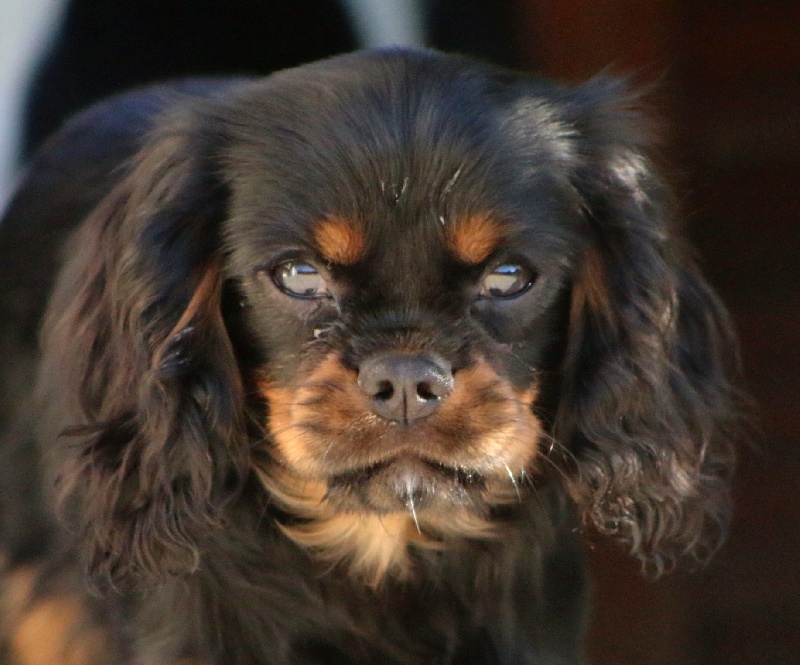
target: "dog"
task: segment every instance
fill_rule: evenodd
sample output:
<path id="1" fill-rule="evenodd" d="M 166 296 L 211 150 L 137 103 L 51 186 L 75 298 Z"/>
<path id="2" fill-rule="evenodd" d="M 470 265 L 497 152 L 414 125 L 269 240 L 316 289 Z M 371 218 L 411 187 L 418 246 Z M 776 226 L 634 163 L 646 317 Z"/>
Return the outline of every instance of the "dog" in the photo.
<path id="1" fill-rule="evenodd" d="M 3 337 L 3 636 L 9 664 L 231 665 L 337 663 L 548 664 L 581 662 L 586 610 L 585 540 L 594 532 L 618 540 L 654 574 L 686 558 L 703 561 L 716 550 L 726 533 L 737 414 L 736 345 L 728 316 L 677 234 L 674 199 L 654 163 L 651 123 L 625 82 L 603 76 L 573 87 L 434 51 L 390 49 L 344 55 L 258 79 L 195 79 L 145 88 L 105 101 L 74 118 L 42 148 L 27 171 L 0 227 Z"/>

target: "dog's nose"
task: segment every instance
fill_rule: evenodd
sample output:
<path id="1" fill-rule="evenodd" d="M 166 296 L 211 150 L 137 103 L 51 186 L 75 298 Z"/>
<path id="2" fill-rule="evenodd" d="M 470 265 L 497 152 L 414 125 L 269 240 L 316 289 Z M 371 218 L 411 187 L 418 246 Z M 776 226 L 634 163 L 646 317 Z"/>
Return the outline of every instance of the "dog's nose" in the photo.
<path id="1" fill-rule="evenodd" d="M 453 390 L 453 377 L 450 365 L 445 361 L 431 356 L 393 353 L 384 353 L 369 357 L 359 366 L 358 383 L 362 391 L 370 398 L 373 411 L 378 415 L 388 420 L 399 422 L 407 425 L 432 414 L 438 409 L 440 404 Z"/>

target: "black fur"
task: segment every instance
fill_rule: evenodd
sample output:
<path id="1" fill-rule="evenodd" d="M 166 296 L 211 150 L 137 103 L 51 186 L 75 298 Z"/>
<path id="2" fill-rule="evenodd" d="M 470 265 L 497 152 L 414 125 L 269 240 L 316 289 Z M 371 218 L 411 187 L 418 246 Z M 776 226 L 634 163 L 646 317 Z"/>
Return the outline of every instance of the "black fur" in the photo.
<path id="1" fill-rule="evenodd" d="M 736 395 L 731 385 L 735 348 L 727 315 L 674 236 L 671 200 L 652 163 L 646 122 L 622 84 L 601 78 L 573 89 L 434 52 L 389 50 L 344 56 L 252 81 L 194 81 L 119 96 L 74 118 L 35 158 L 0 228 L 0 316 L 2 320 L 2 530 L 8 574 L 39 561 L 36 598 L 75 593 L 105 637 L 94 663 L 172 663 L 185 656 L 223 665 L 266 663 L 579 663 L 585 596 L 580 524 L 614 536 L 656 571 L 685 555 L 704 559 L 716 550 L 726 530 Z M 411 547 L 411 575 L 383 577 L 375 586 L 292 541 L 283 531 L 307 519 L 271 496 L 269 470 L 282 467 L 269 430 L 281 403 L 269 403 L 259 382 L 291 387 L 333 352 L 345 370 L 394 345 L 423 350 L 450 362 L 457 383 L 481 356 L 514 390 L 538 385 L 534 412 L 544 428 L 530 468 L 508 470 L 517 501 L 476 507 L 502 535 L 492 538 L 447 536 L 441 550 Z M 278 259 L 312 244 L 312 222 L 332 213 L 359 221 L 367 241 L 366 258 L 350 266 L 327 266 L 335 297 L 319 301 L 291 300 L 262 278 Z M 475 297 L 475 287 L 497 253 L 475 266 L 454 259 L 442 244 L 451 220 L 488 212 L 503 221 L 501 256 L 534 266 L 538 276 L 527 293 L 509 300 Z M 370 441 L 324 463 L 354 471 L 336 475 L 346 501 L 360 501 L 382 466 L 366 469 Z M 481 500 L 479 472 L 453 460 L 463 477 L 449 495 L 424 498 L 470 509 Z M 468 412 L 441 435 L 456 448 L 465 433 L 491 425 L 471 422 Z M 42 320 L 41 355 L 33 337 Z M 487 392 L 472 397 L 476 409 L 487 400 Z M 66 260 L 54 286 L 59 254 Z"/>

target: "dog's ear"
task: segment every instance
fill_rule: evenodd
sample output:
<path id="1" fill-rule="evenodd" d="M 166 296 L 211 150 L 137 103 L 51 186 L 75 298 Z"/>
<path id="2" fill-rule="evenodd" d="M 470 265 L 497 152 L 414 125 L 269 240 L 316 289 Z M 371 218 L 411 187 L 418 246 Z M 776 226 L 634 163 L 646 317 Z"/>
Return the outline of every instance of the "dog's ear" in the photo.
<path id="1" fill-rule="evenodd" d="M 190 112 L 163 121 L 118 184 L 88 218 L 73 241 L 72 252 L 59 281 L 43 333 L 45 360 L 41 393 L 50 408 L 68 409 L 73 425 L 59 434 L 57 481 L 66 511 L 77 521 L 91 571 L 114 579 L 179 572 L 197 565 L 199 543 L 212 529 L 233 479 L 244 469 L 243 390 L 236 358 L 221 312 L 221 228 L 227 197 L 210 164 L 212 132 L 199 131 L 197 118 Z M 73 403 L 56 407 L 64 393 Z"/>
<path id="2" fill-rule="evenodd" d="M 601 532 L 619 537 L 635 554 L 658 570 L 684 553 L 703 559 L 718 547 L 726 529 L 729 512 L 729 481 L 733 460 L 731 441 L 735 423 L 737 397 L 730 378 L 737 372 L 736 342 L 725 309 L 684 253 L 673 233 L 673 208 L 668 190 L 651 162 L 645 118 L 636 109 L 636 103 L 619 84 L 598 79 L 577 92 L 573 108 L 580 157 L 571 181 L 581 197 L 589 236 L 588 245 L 578 263 L 572 289 L 567 346 L 563 363 L 561 400 L 556 422 L 556 434 L 569 451 L 571 473 L 570 491 L 585 515 Z"/>

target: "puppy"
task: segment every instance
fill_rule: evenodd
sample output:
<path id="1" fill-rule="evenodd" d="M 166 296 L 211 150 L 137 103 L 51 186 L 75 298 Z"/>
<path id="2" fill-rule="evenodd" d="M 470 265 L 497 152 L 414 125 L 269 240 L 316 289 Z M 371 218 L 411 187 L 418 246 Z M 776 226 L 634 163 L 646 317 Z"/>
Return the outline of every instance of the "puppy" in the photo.
<path id="1" fill-rule="evenodd" d="M 584 532 L 591 529 L 617 539 L 656 573 L 684 556 L 706 559 L 725 534 L 735 412 L 735 347 L 726 313 L 673 234 L 671 199 L 651 160 L 647 124 L 622 83 L 601 78 L 574 88 L 428 51 L 386 50 L 347 55 L 256 80 L 187 81 L 119 96 L 76 117 L 39 152 L 2 222 L 3 537 L 6 559 L 3 629 L 10 664 L 230 665 L 332 663 L 556 664 L 580 662 L 585 613 Z"/>

